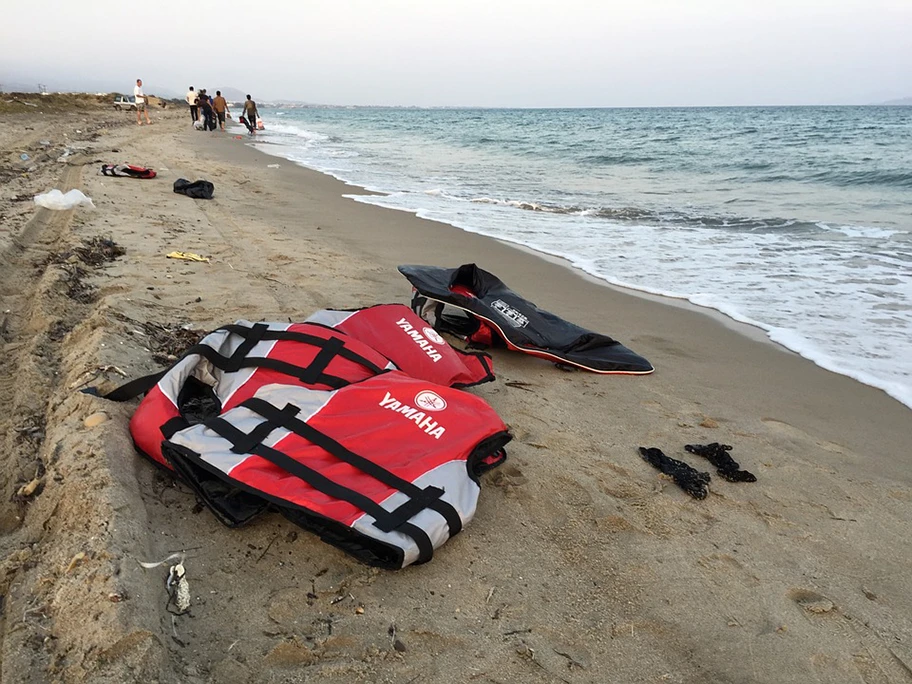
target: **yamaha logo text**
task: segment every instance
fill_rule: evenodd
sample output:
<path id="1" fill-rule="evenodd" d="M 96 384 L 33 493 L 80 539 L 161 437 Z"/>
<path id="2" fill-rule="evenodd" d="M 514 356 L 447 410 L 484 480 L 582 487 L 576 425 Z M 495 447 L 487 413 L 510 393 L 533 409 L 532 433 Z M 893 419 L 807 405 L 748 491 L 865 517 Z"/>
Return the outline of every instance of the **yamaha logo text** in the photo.
<path id="1" fill-rule="evenodd" d="M 421 348 L 434 363 L 438 362 L 442 359 L 442 355 L 433 345 L 442 345 L 446 343 L 443 339 L 437 332 L 430 328 L 425 327 L 421 333 L 404 318 L 402 318 L 395 324 L 399 327 Z"/>
<path id="2" fill-rule="evenodd" d="M 403 403 L 394 397 L 387 391 L 384 398 L 378 403 L 380 407 L 396 412 L 415 424 L 427 434 L 439 440 L 445 432 L 445 428 L 431 417 L 427 412 L 437 412 L 445 410 L 447 406 L 445 399 L 435 392 L 427 389 L 418 393 L 415 397 L 413 406 Z"/>

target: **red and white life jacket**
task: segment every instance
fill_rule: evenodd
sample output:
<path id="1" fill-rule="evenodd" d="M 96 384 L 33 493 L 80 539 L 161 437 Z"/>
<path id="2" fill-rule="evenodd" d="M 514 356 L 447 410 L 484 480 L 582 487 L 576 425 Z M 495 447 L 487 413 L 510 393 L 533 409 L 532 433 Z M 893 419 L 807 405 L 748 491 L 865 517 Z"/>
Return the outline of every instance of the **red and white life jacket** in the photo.
<path id="1" fill-rule="evenodd" d="M 366 343 L 389 359 L 401 370 L 414 377 L 430 380 L 441 385 L 456 387 L 467 387 L 494 380 L 491 356 L 481 352 L 465 352 L 454 348 L 431 326 L 407 306 L 400 304 L 381 304 L 365 308 L 352 310 L 321 310 L 308 317 L 307 321 L 328 326 Z"/>
<path id="2" fill-rule="evenodd" d="M 430 560 L 435 550 L 473 518 L 479 493 L 478 474 L 504 460 L 503 447 L 511 438 L 498 414 L 480 397 L 392 371 L 329 392 L 278 384 L 267 385 L 219 416 L 175 432 L 163 446 L 163 454 L 225 524 L 243 524 L 272 504 L 291 520 L 319 534 L 326 541 L 368 563 L 394 569 Z"/>
<path id="3" fill-rule="evenodd" d="M 366 344 L 323 326 L 307 323 L 252 323 L 241 321 L 216 330 L 205 337 L 165 372 L 133 381 L 104 396 L 120 402 L 148 391 L 130 421 L 130 431 L 137 449 L 156 463 L 168 466 L 160 451 L 162 440 L 188 425 L 201 422 L 233 408 L 252 396 L 262 385 L 281 383 L 325 390 L 338 388 L 394 368 L 391 362 Z"/>

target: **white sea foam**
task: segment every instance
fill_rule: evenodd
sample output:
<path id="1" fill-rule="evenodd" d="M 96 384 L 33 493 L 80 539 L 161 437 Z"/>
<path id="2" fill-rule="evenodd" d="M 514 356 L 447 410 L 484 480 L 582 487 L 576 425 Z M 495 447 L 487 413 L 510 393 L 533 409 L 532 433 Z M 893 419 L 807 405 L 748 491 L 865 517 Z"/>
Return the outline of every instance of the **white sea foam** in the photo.
<path id="1" fill-rule="evenodd" d="M 266 135 L 277 133 L 282 134 L 296 138 L 312 144 L 324 142 L 330 138 L 327 135 L 309 130 L 305 128 L 290 122 L 286 123 L 287 122 L 271 122 L 267 130 Z"/>
<path id="2" fill-rule="evenodd" d="M 891 230 L 877 227 L 855 226 L 831 226 L 821 223 L 816 224 L 824 230 L 840 233 L 849 237 L 867 238 L 874 239 L 889 239 L 895 235 L 908 233 L 910 231 Z"/>

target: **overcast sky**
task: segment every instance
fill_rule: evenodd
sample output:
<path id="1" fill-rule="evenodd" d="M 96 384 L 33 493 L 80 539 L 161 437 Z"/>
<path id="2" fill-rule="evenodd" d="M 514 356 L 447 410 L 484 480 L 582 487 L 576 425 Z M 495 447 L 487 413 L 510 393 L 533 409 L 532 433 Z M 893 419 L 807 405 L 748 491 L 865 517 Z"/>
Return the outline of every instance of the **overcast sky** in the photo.
<path id="1" fill-rule="evenodd" d="M 0 85 L 26 79 L 62 87 L 130 91 L 137 76 L 144 78 L 146 93 L 183 93 L 190 84 L 210 89 L 234 86 L 262 101 L 280 98 L 330 104 L 525 106 L 626 106 L 868 103 L 912 95 L 912 0 L 284 0 L 154 0 L 148 3 L 125 0 L 3 0 L 0 27 Z"/>

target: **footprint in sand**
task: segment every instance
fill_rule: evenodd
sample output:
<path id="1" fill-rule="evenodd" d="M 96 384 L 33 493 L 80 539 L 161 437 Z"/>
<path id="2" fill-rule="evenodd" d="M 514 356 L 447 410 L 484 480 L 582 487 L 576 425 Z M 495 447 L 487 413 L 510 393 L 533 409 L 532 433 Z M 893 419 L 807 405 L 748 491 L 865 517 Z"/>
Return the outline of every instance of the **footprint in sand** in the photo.
<path id="1" fill-rule="evenodd" d="M 639 335 L 631 339 L 631 344 L 635 345 L 650 346 L 665 353 L 676 358 L 693 359 L 698 357 L 682 349 L 679 342 L 671 339 L 650 335 Z"/>
<path id="2" fill-rule="evenodd" d="M 527 484 L 528 480 L 517 466 L 509 464 L 505 464 L 496 470 L 490 481 L 494 486 L 509 489 Z"/>
<path id="3" fill-rule="evenodd" d="M 645 410 L 655 414 L 660 414 L 666 416 L 670 416 L 671 412 L 667 409 L 658 401 L 649 399 L 640 402 L 641 407 Z"/>
<path id="4" fill-rule="evenodd" d="M 810 435 L 802 430 L 787 423 L 773 418 L 765 417 L 760 420 L 780 435 L 796 440 L 805 441 L 810 441 L 822 449 L 829 452 L 849 456 L 856 456 L 850 450 L 836 443 L 825 440 L 816 440 Z"/>
<path id="5" fill-rule="evenodd" d="M 762 417 L 761 421 L 776 432 L 788 437 L 796 439 L 808 439 L 809 437 L 805 432 L 783 421 L 777 419 L 766 417 Z"/>
<path id="6" fill-rule="evenodd" d="M 808 613 L 818 615 L 829 613 L 837 609 L 835 604 L 829 599 L 823 595 L 811 590 L 797 588 L 792 590 L 788 593 L 788 597 Z"/>
<path id="7" fill-rule="evenodd" d="M 757 586 L 761 584 L 760 579 L 741 562 L 729 554 L 721 553 L 712 553 L 714 554 L 704 555 L 697 559 L 697 564 L 713 573 L 724 574 L 728 574 L 737 578 L 740 582 L 746 586 Z"/>
<path id="8" fill-rule="evenodd" d="M 912 668 L 905 654 L 896 648 L 898 638 L 874 630 L 865 622 L 854 620 L 841 612 L 838 606 L 826 596 L 810 589 L 794 588 L 786 595 L 801 608 L 818 627 L 827 626 L 826 630 L 834 644 L 841 644 L 841 650 L 848 655 L 848 664 L 853 667 L 865 684 L 883 684 L 889 682 L 909 682 Z M 839 664 L 819 652 L 811 656 L 811 662 L 824 678 L 817 681 L 849 681 L 845 676 L 845 670 L 841 670 L 839 679 L 834 679 L 832 667 Z M 842 620 L 826 619 L 838 615 Z M 820 643 L 826 643 L 829 639 L 823 639 Z M 850 681 L 859 681 L 856 677 Z"/>

